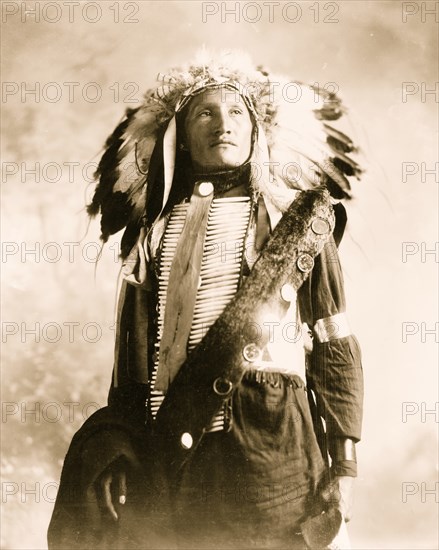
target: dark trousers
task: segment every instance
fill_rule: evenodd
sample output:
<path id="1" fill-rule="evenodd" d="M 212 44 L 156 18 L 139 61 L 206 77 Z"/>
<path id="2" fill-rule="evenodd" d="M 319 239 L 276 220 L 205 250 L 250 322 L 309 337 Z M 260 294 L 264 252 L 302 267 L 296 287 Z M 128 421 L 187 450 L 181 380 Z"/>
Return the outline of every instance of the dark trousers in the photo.
<path id="1" fill-rule="evenodd" d="M 178 486 L 171 497 L 173 503 L 177 543 L 182 548 L 305 548 L 300 532 L 300 525 L 315 510 L 316 490 L 324 471 L 324 464 L 313 428 L 306 392 L 302 381 L 297 377 L 278 376 L 276 382 L 257 382 L 254 377 L 245 377 L 233 398 L 233 421 L 231 431 L 206 434 L 185 470 Z"/>

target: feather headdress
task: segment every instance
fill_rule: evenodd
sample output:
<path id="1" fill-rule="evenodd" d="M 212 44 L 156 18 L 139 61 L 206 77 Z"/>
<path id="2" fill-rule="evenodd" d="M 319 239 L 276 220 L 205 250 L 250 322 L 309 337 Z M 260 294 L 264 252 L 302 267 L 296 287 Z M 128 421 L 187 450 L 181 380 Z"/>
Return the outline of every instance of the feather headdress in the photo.
<path id="1" fill-rule="evenodd" d="M 259 139 L 253 158 L 253 176 L 260 180 L 260 191 L 267 194 L 280 210 L 285 210 L 291 201 L 291 190 L 308 189 L 325 184 L 335 199 L 349 198 L 352 194 L 348 177 L 359 177 L 362 169 L 350 156 L 356 149 L 350 138 L 331 125 L 345 112 L 341 101 L 336 95 L 314 85 L 310 86 L 275 75 L 260 67 L 255 68 L 247 54 L 226 52 L 212 58 L 204 49 L 191 64 L 158 76 L 159 86 L 146 92 L 142 105 L 136 109 L 128 109 L 125 117 L 108 139 L 96 172 L 98 183 L 88 213 L 93 216 L 101 212 L 101 236 L 104 242 L 113 234 L 127 226 L 137 231 L 145 212 L 146 192 L 152 178 L 152 157 L 157 156 L 162 159 L 162 171 L 167 172 L 164 176 L 164 186 L 171 186 L 175 160 L 175 115 L 184 108 L 193 96 L 210 86 L 229 87 L 242 95 L 258 127 Z M 164 199 L 170 194 L 165 188 Z M 161 151 L 156 151 L 160 139 Z"/>

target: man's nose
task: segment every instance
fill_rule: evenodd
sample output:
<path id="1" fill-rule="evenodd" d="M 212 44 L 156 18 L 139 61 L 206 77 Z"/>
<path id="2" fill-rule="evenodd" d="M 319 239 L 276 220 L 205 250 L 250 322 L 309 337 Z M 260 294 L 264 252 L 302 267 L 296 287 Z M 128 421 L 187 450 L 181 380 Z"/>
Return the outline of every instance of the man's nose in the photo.
<path id="1" fill-rule="evenodd" d="M 216 135 L 221 135 L 225 133 L 229 133 L 231 132 L 230 125 L 230 120 L 229 116 L 227 112 L 220 111 L 217 115 L 215 120 L 215 124 L 214 131 Z"/>

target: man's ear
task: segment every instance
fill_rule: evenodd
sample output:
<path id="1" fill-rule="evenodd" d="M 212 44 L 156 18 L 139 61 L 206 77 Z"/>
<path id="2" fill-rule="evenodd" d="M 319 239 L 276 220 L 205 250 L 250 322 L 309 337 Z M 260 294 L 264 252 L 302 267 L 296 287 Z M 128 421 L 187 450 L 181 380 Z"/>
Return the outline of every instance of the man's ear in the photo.
<path id="1" fill-rule="evenodd" d="M 180 151 L 189 151 L 187 137 L 185 129 L 185 123 L 187 112 L 187 106 L 181 112 L 177 113 L 176 117 L 177 127 L 177 141 L 178 147 Z"/>

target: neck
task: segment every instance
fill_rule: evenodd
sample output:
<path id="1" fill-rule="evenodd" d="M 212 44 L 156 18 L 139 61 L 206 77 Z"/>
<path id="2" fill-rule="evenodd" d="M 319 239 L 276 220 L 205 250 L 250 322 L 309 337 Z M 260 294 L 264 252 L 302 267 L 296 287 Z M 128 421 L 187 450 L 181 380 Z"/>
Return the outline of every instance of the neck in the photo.
<path id="1" fill-rule="evenodd" d="M 243 186 L 243 190 L 248 191 L 249 187 L 250 173 L 250 163 L 245 163 L 238 167 L 214 172 L 196 171 L 194 168 L 190 176 L 193 185 L 198 181 L 210 181 L 214 187 L 214 196 L 222 195 L 233 189 Z"/>

